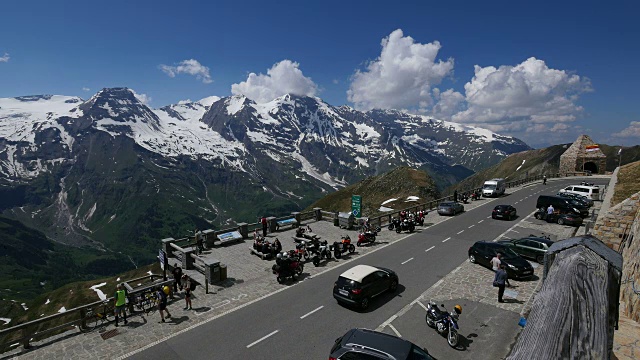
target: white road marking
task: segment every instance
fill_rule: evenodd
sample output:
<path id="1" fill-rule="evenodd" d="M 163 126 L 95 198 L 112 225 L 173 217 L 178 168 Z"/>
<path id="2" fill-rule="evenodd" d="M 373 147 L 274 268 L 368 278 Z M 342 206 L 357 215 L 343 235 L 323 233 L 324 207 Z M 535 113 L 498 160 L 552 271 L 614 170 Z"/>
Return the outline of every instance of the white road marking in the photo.
<path id="1" fill-rule="evenodd" d="M 400 333 L 397 330 L 392 324 L 387 325 L 392 329 L 397 336 L 398 337 L 402 337 Z"/>
<path id="2" fill-rule="evenodd" d="M 433 246 L 428 249 L 424 251 L 427 252 L 433 249 L 434 248 L 436 247 L 434 246 Z"/>
<path id="3" fill-rule="evenodd" d="M 491 216 L 488 216 L 487 219 L 491 218 Z"/>
<path id="4" fill-rule="evenodd" d="M 426 306 L 419 301 L 414 301 L 419 305 L 426 311 L 428 311 Z"/>
<path id="5" fill-rule="evenodd" d="M 299 318 L 302 319 L 303 319 L 312 314 L 322 309 L 325 306 L 321 306 L 304 315 Z"/>
<path id="6" fill-rule="evenodd" d="M 507 230 L 513 232 L 518 233 L 520 232 L 512 229 Z"/>
<path id="7" fill-rule="evenodd" d="M 403 265 L 414 259 L 415 258 L 411 258 L 401 263 Z"/>
<path id="8" fill-rule="evenodd" d="M 465 231 L 463 230 L 460 231 L 456 234 L 460 234 Z"/>
<path id="9" fill-rule="evenodd" d="M 475 226 L 476 225 L 470 225 L 468 228 L 470 229 L 471 228 Z"/>
<path id="10" fill-rule="evenodd" d="M 480 220 L 479 222 L 478 220 L 478 224 L 482 223 L 484 220 Z"/>
<path id="11" fill-rule="evenodd" d="M 451 237 L 449 237 L 443 240 L 442 241 L 443 243 L 451 239 Z"/>
<path id="12" fill-rule="evenodd" d="M 279 330 L 276 330 L 272 332 L 261 338 L 246 346 L 246 348 L 249 348 L 255 345 L 273 335 L 279 332 Z"/>

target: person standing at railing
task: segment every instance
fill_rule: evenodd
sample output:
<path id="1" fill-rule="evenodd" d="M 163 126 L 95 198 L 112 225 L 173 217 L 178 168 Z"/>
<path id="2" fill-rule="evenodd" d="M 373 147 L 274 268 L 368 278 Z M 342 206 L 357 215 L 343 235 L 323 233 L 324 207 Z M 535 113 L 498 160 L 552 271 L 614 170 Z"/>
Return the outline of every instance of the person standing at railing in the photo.
<path id="1" fill-rule="evenodd" d="M 263 237 L 265 237 L 266 239 L 267 233 L 267 219 L 264 215 L 261 219 L 263 233 Z"/>
<path id="2" fill-rule="evenodd" d="M 177 293 L 179 288 L 182 289 L 181 282 L 182 274 L 182 270 L 176 261 L 173 268 L 172 273 L 174 280 L 174 293 Z"/>
<path id="3" fill-rule="evenodd" d="M 117 289 L 114 296 L 115 306 L 114 315 L 115 313 L 115 326 L 118 327 L 119 316 L 122 314 L 124 320 L 124 324 L 127 325 L 128 321 L 127 320 L 125 305 L 126 307 L 127 291 L 123 288 L 122 284 L 118 284 Z"/>

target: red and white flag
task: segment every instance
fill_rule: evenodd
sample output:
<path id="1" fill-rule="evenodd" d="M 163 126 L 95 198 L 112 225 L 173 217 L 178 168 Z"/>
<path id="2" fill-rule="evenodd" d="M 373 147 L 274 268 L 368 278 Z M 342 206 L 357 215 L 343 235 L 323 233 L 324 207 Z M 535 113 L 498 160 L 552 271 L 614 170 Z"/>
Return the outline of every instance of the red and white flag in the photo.
<path id="1" fill-rule="evenodd" d="M 586 152 L 593 152 L 599 150 L 599 145 L 595 144 L 593 145 L 587 145 L 585 148 Z"/>

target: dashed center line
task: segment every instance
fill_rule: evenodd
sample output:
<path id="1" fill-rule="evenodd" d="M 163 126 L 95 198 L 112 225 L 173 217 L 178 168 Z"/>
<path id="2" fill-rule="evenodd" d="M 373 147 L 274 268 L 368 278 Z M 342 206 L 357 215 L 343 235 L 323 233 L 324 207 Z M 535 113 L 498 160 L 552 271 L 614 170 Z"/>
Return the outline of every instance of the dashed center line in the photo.
<path id="1" fill-rule="evenodd" d="M 427 252 L 433 249 L 434 248 L 436 247 L 434 246 L 430 247 L 430 248 L 425 250 L 425 252 Z"/>
<path id="2" fill-rule="evenodd" d="M 478 224 L 482 223 L 484 220 L 480 220 L 479 222 L 478 220 Z"/>
<path id="3" fill-rule="evenodd" d="M 443 243 L 451 239 L 451 237 L 449 237 L 443 240 L 442 241 Z"/>
<path id="4" fill-rule="evenodd" d="M 475 226 L 476 225 L 470 225 L 468 228 L 470 229 L 471 228 Z"/>
<path id="5" fill-rule="evenodd" d="M 411 258 L 401 263 L 403 265 L 409 262 L 415 258 Z"/>
<path id="6" fill-rule="evenodd" d="M 250 344 L 245 347 L 248 348 L 249 348 L 255 345 L 273 335 L 279 332 L 279 330 L 276 330 L 272 332 L 257 340 Z"/>
<path id="7" fill-rule="evenodd" d="M 299 318 L 302 319 L 303 319 L 308 316 L 318 311 L 324 307 L 325 306 L 321 306 L 304 315 Z"/>
<path id="8" fill-rule="evenodd" d="M 460 231 L 456 234 L 460 234 L 465 231 L 463 230 Z"/>

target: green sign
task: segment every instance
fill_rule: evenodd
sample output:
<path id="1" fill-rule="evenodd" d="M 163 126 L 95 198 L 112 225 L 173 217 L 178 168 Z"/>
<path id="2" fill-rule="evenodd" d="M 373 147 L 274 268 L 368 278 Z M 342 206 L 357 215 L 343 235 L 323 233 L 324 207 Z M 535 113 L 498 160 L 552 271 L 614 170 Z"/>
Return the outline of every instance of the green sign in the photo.
<path id="1" fill-rule="evenodd" d="M 362 215 L 361 212 L 361 196 L 359 195 L 352 195 L 352 199 L 351 204 L 352 208 L 351 209 L 352 214 L 356 217 L 360 217 Z"/>

